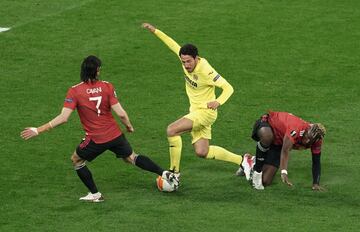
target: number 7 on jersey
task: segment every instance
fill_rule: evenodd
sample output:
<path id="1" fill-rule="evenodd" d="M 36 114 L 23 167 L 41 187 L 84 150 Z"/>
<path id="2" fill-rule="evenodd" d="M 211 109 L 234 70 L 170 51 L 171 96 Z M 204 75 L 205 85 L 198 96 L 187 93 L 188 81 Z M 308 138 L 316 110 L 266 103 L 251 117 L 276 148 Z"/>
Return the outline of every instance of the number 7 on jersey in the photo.
<path id="1" fill-rule="evenodd" d="M 99 117 L 101 112 L 100 109 L 100 105 L 102 100 L 102 96 L 97 96 L 99 97 L 91 97 L 90 96 L 89 101 L 96 101 L 97 103 L 96 102 L 96 107 L 98 115 Z"/>

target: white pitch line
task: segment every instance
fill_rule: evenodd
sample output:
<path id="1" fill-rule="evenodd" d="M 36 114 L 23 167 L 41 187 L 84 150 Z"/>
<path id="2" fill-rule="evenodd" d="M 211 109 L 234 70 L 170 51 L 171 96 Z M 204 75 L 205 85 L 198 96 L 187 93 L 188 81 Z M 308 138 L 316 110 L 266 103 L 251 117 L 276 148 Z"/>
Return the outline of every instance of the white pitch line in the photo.
<path id="1" fill-rule="evenodd" d="M 0 27 L 0 33 L 3 32 L 5 32 L 11 29 L 12 28 L 6 28 Z"/>

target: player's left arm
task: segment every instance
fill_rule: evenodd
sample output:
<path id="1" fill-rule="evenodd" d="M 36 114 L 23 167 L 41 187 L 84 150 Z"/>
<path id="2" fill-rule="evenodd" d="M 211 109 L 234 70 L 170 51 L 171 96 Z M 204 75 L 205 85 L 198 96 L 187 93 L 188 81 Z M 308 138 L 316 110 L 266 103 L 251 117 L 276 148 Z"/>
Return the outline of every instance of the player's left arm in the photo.
<path id="1" fill-rule="evenodd" d="M 115 104 L 111 105 L 112 110 L 113 110 L 120 119 L 122 123 L 126 128 L 129 133 L 134 132 L 134 129 L 131 123 L 127 113 L 123 108 L 119 102 L 118 102 Z"/>
<path id="2" fill-rule="evenodd" d="M 212 80 L 215 86 L 221 88 L 222 90 L 222 92 L 216 100 L 208 103 L 207 102 L 207 107 L 211 109 L 216 110 L 219 106 L 224 104 L 230 97 L 233 94 L 234 90 L 230 83 L 229 83 L 219 74 L 217 74 Z"/>
<path id="3" fill-rule="evenodd" d="M 21 133 L 21 137 L 26 140 L 27 140 L 36 136 L 43 132 L 48 131 L 55 127 L 67 122 L 71 115 L 73 111 L 74 110 L 66 107 L 63 107 L 61 113 L 57 116 L 47 123 L 39 127 L 28 127 L 24 129 Z"/>
<path id="4" fill-rule="evenodd" d="M 288 136 L 284 136 L 283 141 L 282 150 L 281 148 L 280 162 L 281 178 L 283 183 L 285 183 L 290 186 L 292 186 L 292 184 L 288 179 L 288 171 L 287 173 L 289 156 L 290 151 L 292 148 L 294 143 L 293 142 Z"/>
<path id="5" fill-rule="evenodd" d="M 319 191 L 325 191 L 325 188 L 321 186 L 320 185 L 321 167 L 321 147 L 322 141 L 318 141 L 318 142 L 313 145 L 312 145 L 311 149 L 312 157 L 312 173 L 313 179 L 312 190 Z"/>

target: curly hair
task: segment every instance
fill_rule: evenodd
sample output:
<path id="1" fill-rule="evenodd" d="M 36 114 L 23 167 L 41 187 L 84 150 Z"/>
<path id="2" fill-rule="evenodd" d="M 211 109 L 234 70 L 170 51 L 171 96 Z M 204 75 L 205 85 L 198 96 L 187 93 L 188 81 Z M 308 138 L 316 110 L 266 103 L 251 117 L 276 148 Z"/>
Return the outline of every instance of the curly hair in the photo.
<path id="1" fill-rule="evenodd" d="M 326 133 L 326 130 L 324 126 L 320 123 L 313 123 L 310 128 L 307 130 L 307 134 L 310 139 L 312 142 L 313 143 L 322 139 L 323 139 Z"/>

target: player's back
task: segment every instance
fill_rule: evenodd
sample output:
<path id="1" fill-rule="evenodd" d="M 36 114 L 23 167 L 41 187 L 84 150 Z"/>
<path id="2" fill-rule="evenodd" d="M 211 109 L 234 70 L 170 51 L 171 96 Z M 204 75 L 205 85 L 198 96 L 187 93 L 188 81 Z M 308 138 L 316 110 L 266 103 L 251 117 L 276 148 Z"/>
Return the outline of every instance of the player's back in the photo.
<path id="1" fill-rule="evenodd" d="M 270 112 L 269 115 L 269 123 L 273 129 L 275 137 L 274 142 L 274 143 L 279 145 L 282 144 L 282 143 L 284 136 L 288 136 L 295 144 L 299 138 L 302 137 L 304 131 L 309 125 L 309 123 L 294 115 L 290 113 L 286 112 Z"/>
<path id="2" fill-rule="evenodd" d="M 111 105 L 118 103 L 114 89 L 111 83 L 104 81 L 97 81 L 95 82 L 87 82 L 89 83 L 82 82 L 70 88 L 64 105 L 66 107 L 77 109 L 80 119 L 87 136 L 97 143 L 105 143 L 121 135 L 120 129 L 112 115 L 111 109 Z M 66 105 L 66 100 L 70 101 Z"/>

